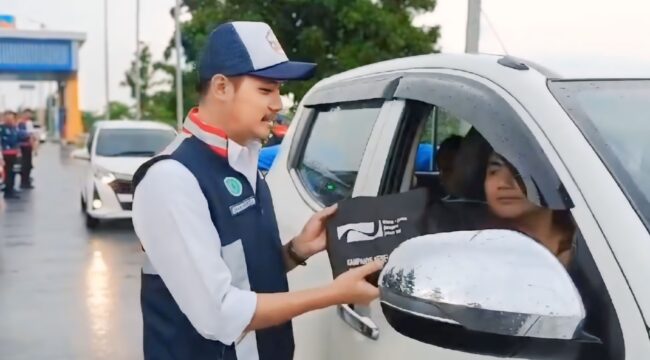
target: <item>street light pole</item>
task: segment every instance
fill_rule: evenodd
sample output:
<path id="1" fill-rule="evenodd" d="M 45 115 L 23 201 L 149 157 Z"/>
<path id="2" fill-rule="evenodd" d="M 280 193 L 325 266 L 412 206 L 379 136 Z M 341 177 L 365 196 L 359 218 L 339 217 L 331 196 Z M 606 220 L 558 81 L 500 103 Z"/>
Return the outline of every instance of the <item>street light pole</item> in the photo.
<path id="1" fill-rule="evenodd" d="M 136 74 L 135 78 L 136 112 L 136 120 L 141 120 L 141 76 L 140 49 L 140 0 L 136 0 L 136 53 L 135 70 Z"/>
<path id="2" fill-rule="evenodd" d="M 43 97 L 43 84 L 42 82 L 38 82 L 38 91 L 37 106 L 37 110 L 38 112 L 41 107 L 46 108 L 48 108 L 42 103 Z M 26 16 L 26 20 L 36 24 L 39 26 L 40 30 L 44 30 L 47 28 L 46 24 L 40 21 L 27 17 Z M 42 122 L 42 117 L 39 116 L 39 121 Z M 1 107 L 4 108 L 4 106 Z"/>
<path id="3" fill-rule="evenodd" d="M 105 62 L 105 102 L 106 100 L 105 109 L 105 114 L 106 120 L 110 119 L 110 104 L 109 81 L 109 55 L 108 48 L 109 50 L 108 41 L 108 0 L 104 0 L 104 20 L 105 30 L 104 28 L 105 36 L 104 40 Z"/>
<path id="4" fill-rule="evenodd" d="M 481 0 L 468 0 L 468 12 L 466 32 L 466 40 L 465 53 L 478 53 L 479 49 L 480 27 Z"/>
<path id="5" fill-rule="evenodd" d="M 181 41 L 180 12 L 180 0 L 176 0 L 175 3 L 174 13 L 175 23 L 175 37 L 176 59 L 176 81 L 177 119 L 177 127 L 179 131 L 182 127 L 184 107 L 183 104 L 183 97 L 181 59 L 181 52 L 182 50 Z"/>

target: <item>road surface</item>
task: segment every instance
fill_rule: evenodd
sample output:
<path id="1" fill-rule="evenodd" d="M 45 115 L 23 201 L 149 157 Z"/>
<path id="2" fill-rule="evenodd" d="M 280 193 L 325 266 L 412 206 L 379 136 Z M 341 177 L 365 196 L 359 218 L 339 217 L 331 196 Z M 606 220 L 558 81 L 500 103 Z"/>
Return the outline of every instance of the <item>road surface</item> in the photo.
<path id="1" fill-rule="evenodd" d="M 69 151 L 54 144 L 46 144 L 41 147 L 39 156 L 35 159 L 34 182 L 36 189 L 21 193 L 21 199 L 0 203 L 0 305 L 0 360 L 141 359 L 141 318 L 139 302 L 139 291 L 141 252 L 130 221 L 102 226 L 96 231 L 86 231 L 80 207 L 80 185 L 87 163 L 69 158 Z"/>

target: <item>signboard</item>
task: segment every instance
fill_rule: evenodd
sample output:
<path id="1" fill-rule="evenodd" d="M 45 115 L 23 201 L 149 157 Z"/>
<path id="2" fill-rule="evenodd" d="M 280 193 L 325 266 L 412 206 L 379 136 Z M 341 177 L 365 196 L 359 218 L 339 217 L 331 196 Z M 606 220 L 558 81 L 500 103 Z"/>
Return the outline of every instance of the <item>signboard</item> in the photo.
<path id="1" fill-rule="evenodd" d="M 77 69 L 73 60 L 73 46 L 72 41 L 64 40 L 17 39 L 13 38 L 0 38 L 0 72 L 72 72 Z"/>

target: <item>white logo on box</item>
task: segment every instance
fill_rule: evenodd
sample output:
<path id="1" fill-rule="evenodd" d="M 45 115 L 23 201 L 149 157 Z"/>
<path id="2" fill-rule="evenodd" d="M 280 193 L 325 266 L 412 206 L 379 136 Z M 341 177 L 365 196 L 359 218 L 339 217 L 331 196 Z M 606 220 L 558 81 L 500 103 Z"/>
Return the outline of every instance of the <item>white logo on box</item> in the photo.
<path id="1" fill-rule="evenodd" d="M 400 225 L 401 222 L 409 220 L 406 216 L 392 220 L 379 220 L 372 222 L 364 222 L 348 224 L 337 227 L 337 235 L 339 240 L 344 240 L 349 243 L 374 240 L 381 237 L 396 235 L 402 232 Z"/>

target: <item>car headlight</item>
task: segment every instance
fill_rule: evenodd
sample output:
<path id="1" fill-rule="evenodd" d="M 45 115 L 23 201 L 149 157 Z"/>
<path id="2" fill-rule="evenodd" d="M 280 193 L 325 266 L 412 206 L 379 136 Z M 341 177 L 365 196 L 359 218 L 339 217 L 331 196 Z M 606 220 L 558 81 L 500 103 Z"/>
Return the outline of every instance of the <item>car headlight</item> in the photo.
<path id="1" fill-rule="evenodd" d="M 94 171 L 94 176 L 103 183 L 105 184 L 109 184 L 110 183 L 116 179 L 115 175 L 111 172 L 105 169 L 98 167 L 96 167 Z"/>

